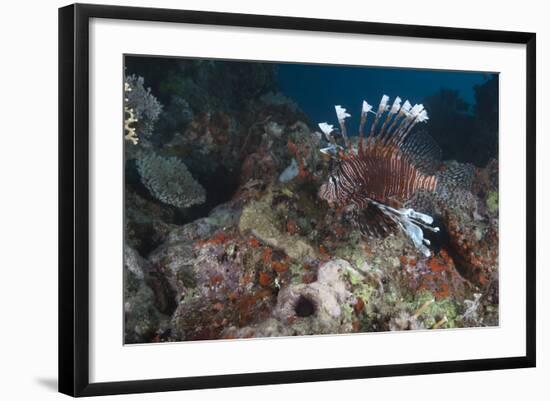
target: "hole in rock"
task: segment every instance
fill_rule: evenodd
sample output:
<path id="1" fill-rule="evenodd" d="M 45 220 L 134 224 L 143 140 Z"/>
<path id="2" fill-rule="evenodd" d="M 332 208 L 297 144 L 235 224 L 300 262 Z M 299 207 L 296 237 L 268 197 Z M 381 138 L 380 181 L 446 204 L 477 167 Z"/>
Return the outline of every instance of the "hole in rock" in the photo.
<path id="1" fill-rule="evenodd" d="M 302 295 L 301 295 L 297 301 L 295 307 L 295 311 L 297 316 L 302 317 L 307 317 L 313 315 L 315 312 L 316 306 L 314 302 L 310 299 Z"/>

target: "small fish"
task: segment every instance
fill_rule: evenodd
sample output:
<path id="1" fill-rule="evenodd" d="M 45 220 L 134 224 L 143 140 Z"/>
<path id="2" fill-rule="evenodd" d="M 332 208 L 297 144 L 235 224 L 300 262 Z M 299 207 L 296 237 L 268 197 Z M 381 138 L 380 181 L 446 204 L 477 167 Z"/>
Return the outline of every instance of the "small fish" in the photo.
<path id="1" fill-rule="evenodd" d="M 345 207 L 354 212 L 354 219 L 364 236 L 382 236 L 398 230 L 403 231 L 411 240 L 417 249 L 427 256 L 431 254 L 429 249 L 430 241 L 424 237 L 424 230 L 438 232 L 439 228 L 433 226 L 433 216 L 406 207 L 407 202 L 418 192 L 422 191 L 448 194 L 450 188 L 466 180 L 469 172 L 462 169 L 447 170 L 441 174 L 439 170 L 441 162 L 441 150 L 430 136 L 422 131 L 412 130 L 415 126 L 428 120 L 428 114 L 421 103 L 413 106 L 407 99 L 402 105 L 402 99 L 397 96 L 390 106 L 388 96 L 384 94 L 376 112 L 372 111 L 373 107 L 364 100 L 362 107 L 357 150 L 351 148 L 344 120 L 351 115 L 340 105 L 335 106 L 340 130 L 336 136 L 334 127 L 326 122 L 318 124 L 330 145 L 320 151 L 331 158 L 330 174 L 327 181 L 321 185 L 318 195 L 333 207 Z M 363 139 L 369 113 L 375 115 L 367 139 Z M 336 137 L 341 137 L 344 147 L 337 144 Z"/>

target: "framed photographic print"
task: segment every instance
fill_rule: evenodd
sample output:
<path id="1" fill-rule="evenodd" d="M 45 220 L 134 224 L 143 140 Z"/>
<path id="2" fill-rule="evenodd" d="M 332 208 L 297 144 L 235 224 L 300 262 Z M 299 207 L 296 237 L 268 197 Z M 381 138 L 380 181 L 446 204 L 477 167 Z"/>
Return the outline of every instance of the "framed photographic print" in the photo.
<path id="1" fill-rule="evenodd" d="M 530 33 L 175 10 L 77 4 L 59 9 L 60 145 L 59 388 L 64 394 L 83 396 L 528 367 L 535 366 L 535 33 Z"/>

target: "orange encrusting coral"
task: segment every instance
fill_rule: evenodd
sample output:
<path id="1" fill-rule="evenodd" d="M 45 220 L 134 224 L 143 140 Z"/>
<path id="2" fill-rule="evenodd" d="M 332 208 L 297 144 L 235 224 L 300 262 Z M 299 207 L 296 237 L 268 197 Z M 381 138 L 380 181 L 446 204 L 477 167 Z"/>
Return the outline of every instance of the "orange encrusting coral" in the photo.
<path id="1" fill-rule="evenodd" d="M 446 251 L 442 249 L 438 255 L 432 257 L 425 262 L 427 267 L 429 268 L 429 271 L 421 276 L 417 291 L 427 290 L 433 294 L 436 300 L 444 299 L 449 297 L 451 293 L 451 288 L 453 288 L 453 293 L 457 293 L 464 283 L 464 279 L 457 273 L 453 260 L 449 256 Z M 417 261 L 411 258 L 406 262 Z"/>
<path id="2" fill-rule="evenodd" d="M 207 240 L 200 240 L 195 243 L 195 247 L 199 248 L 208 245 L 215 245 L 222 244 L 230 240 L 230 238 L 225 232 L 221 231 L 219 231 L 211 238 Z"/>
<path id="3" fill-rule="evenodd" d="M 279 273 L 283 273 L 287 271 L 289 268 L 289 266 L 287 262 L 282 262 L 272 261 L 271 265 L 273 269 L 274 270 Z"/>
<path id="4" fill-rule="evenodd" d="M 287 232 L 292 235 L 294 235 L 298 233 L 298 226 L 294 220 L 290 219 L 287 222 L 286 227 L 287 225 Z"/>
<path id="5" fill-rule="evenodd" d="M 440 283 L 438 290 L 437 289 L 434 293 L 435 298 L 439 300 L 440 299 L 447 298 L 449 295 L 450 294 L 449 289 L 449 285 L 446 283 Z"/>
<path id="6" fill-rule="evenodd" d="M 259 280 L 260 285 L 267 287 L 271 285 L 272 278 L 271 277 L 268 273 L 262 272 L 260 272 L 258 282 Z"/>
<path id="7" fill-rule="evenodd" d="M 329 252 L 328 253 L 327 249 L 322 245 L 319 246 L 319 251 L 321 255 L 321 259 L 323 260 L 327 260 L 331 258 L 331 256 Z"/>
<path id="8" fill-rule="evenodd" d="M 219 285 L 222 281 L 223 280 L 223 276 L 220 274 L 211 275 L 209 281 L 211 286 L 215 286 Z"/>
<path id="9" fill-rule="evenodd" d="M 365 303 L 361 297 L 357 297 L 355 304 L 353 306 L 355 313 L 359 315 L 365 308 Z"/>
<path id="10" fill-rule="evenodd" d="M 361 328 L 361 324 L 360 321 L 355 319 L 355 320 L 352 321 L 352 326 L 353 332 L 359 332 Z"/>
<path id="11" fill-rule="evenodd" d="M 266 288 L 257 291 L 251 294 L 244 295 L 238 300 L 236 304 L 235 309 L 238 315 L 238 321 L 241 326 L 246 324 L 257 317 L 258 313 L 266 312 L 257 309 L 258 304 L 261 304 L 267 300 L 271 295 L 271 291 Z M 269 286 L 270 282 L 265 285 Z M 268 275 L 269 281 L 270 279 Z"/>
<path id="12" fill-rule="evenodd" d="M 428 261 L 428 265 L 433 272 L 435 273 L 439 273 L 444 271 L 448 269 L 447 265 L 443 263 L 442 264 L 438 257 L 433 257 Z"/>
<path id="13" fill-rule="evenodd" d="M 252 237 L 251 239 L 250 237 L 248 244 L 253 248 L 257 248 L 261 246 L 261 244 L 256 238 Z"/>

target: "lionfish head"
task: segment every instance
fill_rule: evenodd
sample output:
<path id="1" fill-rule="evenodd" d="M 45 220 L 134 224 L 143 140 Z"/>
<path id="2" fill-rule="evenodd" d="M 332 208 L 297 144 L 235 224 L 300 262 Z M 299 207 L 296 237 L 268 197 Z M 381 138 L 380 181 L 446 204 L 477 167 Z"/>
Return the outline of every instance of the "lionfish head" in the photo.
<path id="1" fill-rule="evenodd" d="M 318 197 L 328 202 L 329 206 L 333 207 L 336 204 L 340 203 L 339 200 L 337 184 L 338 177 L 333 176 L 331 175 L 320 187 L 318 193 Z"/>
<path id="2" fill-rule="evenodd" d="M 324 200 L 328 203 L 330 207 L 343 206 L 347 204 L 348 200 L 346 196 L 346 191 L 342 191 L 342 184 L 340 181 L 340 175 L 337 170 L 333 174 L 329 175 L 328 179 L 322 184 L 317 194 L 319 198 Z"/>

